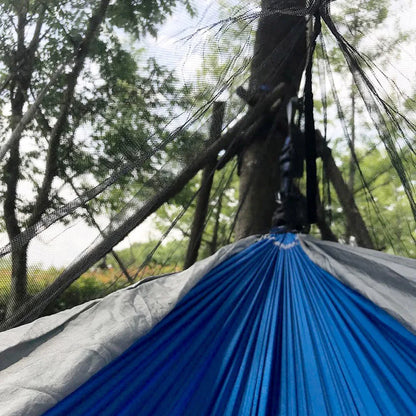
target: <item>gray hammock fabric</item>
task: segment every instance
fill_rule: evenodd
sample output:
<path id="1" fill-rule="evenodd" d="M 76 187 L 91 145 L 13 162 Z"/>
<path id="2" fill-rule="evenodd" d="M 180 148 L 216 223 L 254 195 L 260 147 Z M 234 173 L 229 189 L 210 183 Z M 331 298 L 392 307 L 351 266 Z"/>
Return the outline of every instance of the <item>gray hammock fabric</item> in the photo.
<path id="1" fill-rule="evenodd" d="M 257 237 L 249 237 L 229 246 L 225 246 L 212 256 L 196 263 L 188 269 L 182 272 L 139 283 L 113 293 L 102 299 L 94 300 L 54 315 L 41 318 L 31 323 L 0 333 L 0 416 L 39 415 L 62 399 L 123 352 L 138 338 L 155 326 L 199 280 L 213 268 L 231 256 L 250 246 Z"/>
<path id="2" fill-rule="evenodd" d="M 67 311 L 39 319 L 31 323 L 0 334 L 0 415 L 40 415 L 60 401 L 120 355 L 138 339 L 160 322 L 175 306 L 209 271 L 229 258 L 252 245 L 259 237 L 253 236 L 221 249 L 214 255 L 196 264 L 183 272 L 148 280 L 111 294 L 104 298 L 86 303 Z M 346 285 L 355 290 L 392 315 L 411 331 L 416 333 L 415 317 L 416 313 L 416 261 L 369 250 L 320 241 L 307 236 L 298 235 L 300 244 L 311 260 Z"/>
<path id="3" fill-rule="evenodd" d="M 360 293 L 394 317 L 412 332 L 416 333 L 416 260 L 387 254 L 382 252 L 325 241 L 317 240 L 308 236 L 301 236 L 300 240 L 304 249 L 311 260 L 346 285 Z"/>

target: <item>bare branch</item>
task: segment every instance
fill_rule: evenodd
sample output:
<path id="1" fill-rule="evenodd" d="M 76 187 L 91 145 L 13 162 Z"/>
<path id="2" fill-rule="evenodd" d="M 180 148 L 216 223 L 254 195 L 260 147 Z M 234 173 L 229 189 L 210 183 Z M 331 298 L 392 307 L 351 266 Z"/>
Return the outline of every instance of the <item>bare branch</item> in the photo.
<path id="1" fill-rule="evenodd" d="M 64 70 L 66 64 L 62 64 L 52 76 L 47 84 L 43 87 L 38 96 L 32 105 L 28 109 L 22 117 L 19 122 L 13 130 L 9 138 L 5 144 L 0 148 L 0 160 L 3 159 L 7 152 L 8 152 L 15 142 L 19 141 L 24 130 L 27 125 L 32 121 L 36 114 L 45 96 L 49 90 L 52 85 L 53 85 Z"/>
<path id="2" fill-rule="evenodd" d="M 185 259 L 184 266 L 185 269 L 189 268 L 197 259 L 199 250 L 201 243 L 205 225 L 212 185 L 213 183 L 215 170 L 217 162 L 217 158 L 215 156 L 205 167 L 203 170 L 201 182 L 193 221 L 191 229 L 191 234 Z M 214 102 L 213 107 L 212 119 L 210 131 L 210 141 L 221 136 L 223 120 L 225 111 L 225 102 Z"/>
<path id="3" fill-rule="evenodd" d="M 0 86 L 0 95 L 4 89 L 7 88 L 8 85 L 12 78 L 12 76 L 13 75 L 9 74 Z"/>
<path id="4" fill-rule="evenodd" d="M 50 135 L 48 153 L 47 153 L 45 173 L 41 188 L 36 200 L 32 214 L 29 220 L 29 226 L 34 224 L 38 221 L 48 205 L 49 196 L 53 180 L 57 173 L 58 165 L 58 151 L 61 137 L 67 124 L 69 112 L 71 107 L 75 90 L 79 76 L 84 66 L 91 45 L 96 36 L 105 17 L 110 0 L 101 0 L 100 4 L 90 19 L 85 35 L 78 48 L 76 53 L 74 65 L 71 72 L 67 75 L 67 86 L 61 107 L 60 113 Z"/>
<path id="5" fill-rule="evenodd" d="M 32 53 L 37 49 L 40 39 L 40 35 L 44 20 L 46 9 L 46 8 L 45 4 L 42 4 L 39 13 L 39 15 L 34 32 L 32 39 L 28 47 L 28 51 Z"/>

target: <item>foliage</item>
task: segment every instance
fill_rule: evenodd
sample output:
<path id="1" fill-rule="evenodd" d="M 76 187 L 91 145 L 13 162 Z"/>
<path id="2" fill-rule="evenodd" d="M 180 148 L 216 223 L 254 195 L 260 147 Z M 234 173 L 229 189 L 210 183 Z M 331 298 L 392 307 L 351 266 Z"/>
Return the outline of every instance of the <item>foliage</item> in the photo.
<path id="1" fill-rule="evenodd" d="M 218 248 L 229 243 L 232 239 L 234 223 L 234 218 L 236 214 L 238 202 L 238 178 L 235 167 L 235 163 L 231 163 L 215 174 L 208 207 L 207 217 L 201 247 L 199 253 L 199 259 L 204 258 L 216 252 Z M 196 193 L 199 188 L 201 175 L 199 173 L 175 199 L 168 204 L 166 204 L 156 213 L 158 214 L 155 220 L 158 227 L 164 233 L 178 216 L 181 216 L 180 220 L 174 229 L 180 232 L 182 236 L 179 241 L 177 239 L 175 244 L 187 242 L 190 236 L 192 220 L 195 214 L 196 199 L 194 199 L 188 209 L 188 206 L 192 197 Z M 157 253 L 163 258 L 162 254 L 158 249 Z M 184 256 L 180 263 L 183 264 Z"/>
<path id="2" fill-rule="evenodd" d="M 383 250 L 407 256 L 415 256 L 412 214 L 401 183 L 386 153 L 378 143 L 380 133 L 384 127 L 374 125 L 368 112 L 372 103 L 365 102 L 356 84 L 356 80 L 336 43 L 328 41 L 328 33 L 324 32 L 329 60 L 328 64 L 334 72 L 332 74 L 345 118 L 341 120 L 329 119 L 331 132 L 336 135 L 328 138 L 338 164 L 366 223 L 376 247 Z M 394 108 L 401 108 L 405 117 L 409 112 L 398 99 L 397 86 L 388 77 L 388 69 L 393 60 L 399 59 L 399 52 L 409 39 L 409 33 L 402 31 L 393 12 L 394 1 L 385 0 L 381 1 L 361 1 L 354 3 L 342 1 L 334 5 L 334 18 L 338 27 L 350 45 L 357 49 L 367 62 L 360 63 L 372 81 L 377 85 L 376 89 L 382 91 L 382 97 Z M 348 242 L 352 233 L 345 225 L 342 210 L 333 191 L 332 206 L 332 224 L 336 234 Z M 403 150 L 400 155 L 403 164 L 412 170 L 411 159 L 415 167 L 414 155 L 409 151 Z M 338 137 L 339 121 L 348 132 L 348 137 Z M 335 113 L 333 97 L 328 98 L 328 114 Z M 321 48 L 317 47 L 317 59 L 324 59 Z M 389 134 L 397 130 L 397 126 L 388 125 Z"/>
<path id="3" fill-rule="evenodd" d="M 247 87 L 250 71 L 254 34 L 253 26 L 242 19 L 236 21 L 231 25 L 227 25 L 221 30 L 215 29 L 205 34 L 203 44 L 199 46 L 204 50 L 204 58 L 196 73 L 196 82 L 193 89 L 195 95 L 193 99 L 194 106 L 206 107 L 202 120 L 200 130 L 208 139 L 212 112 L 212 101 L 225 101 L 226 106 L 223 129 L 235 121 L 245 110 L 245 103 L 234 93 L 238 86 L 243 85 Z M 212 254 L 220 247 L 230 242 L 233 237 L 234 220 L 238 207 L 238 176 L 234 158 L 223 170 L 215 172 L 212 190 L 208 208 L 208 217 L 206 222 L 199 255 L 200 259 Z M 183 191 L 171 200 L 169 204 L 162 207 L 157 213 L 156 224 L 163 233 L 178 216 L 183 215 L 175 228 L 182 234 L 182 238 L 188 240 L 190 236 L 191 224 L 194 217 L 197 199 L 191 200 L 200 187 L 201 173 L 187 185 Z M 240 8 L 229 1 L 219 1 L 219 18 L 224 19 L 237 14 Z"/>
<path id="4" fill-rule="evenodd" d="M 176 86 L 173 74 L 152 60 L 141 62 L 137 44 L 146 34 L 156 36 L 158 27 L 173 11 L 176 4 L 182 4 L 192 13 L 190 0 L 117 1 L 101 0 L 86 3 L 75 0 L 39 2 L 28 0 L 16 2 L 5 0 L 0 2 L 0 111 L 3 117 L 0 123 L 0 134 L 4 139 L 0 146 L 7 146 L 7 161 L 0 166 L 1 172 L 0 194 L 4 202 L 1 229 L 7 232 L 11 242 L 24 228 L 36 225 L 42 218 L 101 181 L 127 160 L 141 160 L 144 153 L 149 160 L 152 155 L 149 150 L 172 133 L 166 126 L 174 111 L 183 106 L 182 93 Z M 21 303 L 26 291 L 26 243 L 20 248 L 13 244 L 11 277 L 15 304 Z M 142 185 L 150 173 L 138 171 L 138 167 L 127 181 L 127 175 L 115 187 L 125 191 L 134 181 Z M 120 199 L 117 191 L 115 196 L 108 193 L 100 200 L 104 207 L 115 205 L 119 208 L 132 194 Z M 99 204 L 90 206 L 87 214 L 80 210 L 72 212 L 72 217 L 82 215 L 89 219 L 92 211 L 102 209 Z M 154 160 L 146 166 L 154 170 L 161 160 Z M 33 116 L 28 117 L 30 107 L 35 109 Z M 134 193 L 138 190 L 138 185 L 130 190 Z M 23 130 L 17 129 L 24 122 Z"/>
<path id="5" fill-rule="evenodd" d="M 157 26 L 172 12 L 176 0 L 143 2 L 121 1 L 111 5 L 102 30 L 88 51 L 88 58 L 78 81 L 68 120 L 58 153 L 58 168 L 54 180 L 56 184 L 50 195 L 50 208 L 62 205 L 71 193 L 66 187 L 66 193 L 61 191 L 68 178 L 82 177 L 75 183 L 82 184 L 81 190 L 91 185 L 90 173 L 100 182 L 113 169 L 128 159 L 138 158 L 154 146 L 156 140 L 163 140 L 169 132 L 163 128 L 170 121 L 175 105 L 181 105 L 182 92 L 175 88 L 175 80 L 171 72 L 162 67 L 153 59 L 140 63 L 140 54 L 133 42 L 149 32 L 155 35 Z M 45 85 L 56 68 L 68 61 L 73 54 L 76 43 L 81 41 L 94 8 L 92 3 L 68 1 L 66 2 L 49 2 L 44 17 L 42 39 L 36 51 L 35 66 L 30 80 L 28 102 L 32 101 Z M 59 115 L 68 74 L 62 74 L 56 84 L 51 86 L 39 110 L 37 118 L 26 131 L 21 158 L 20 180 L 25 182 L 25 194 L 18 197 L 18 209 L 23 215 L 22 220 L 26 220 L 33 210 L 34 199 L 27 196 L 36 196 L 45 174 L 46 156 L 49 148 L 48 137 L 54 121 Z M 16 53 L 13 49 L 16 40 L 12 30 L 4 34 L 0 48 L 12 55 Z M 38 20 L 41 7 L 34 3 L 29 5 L 27 12 L 28 27 L 29 31 Z M 4 30 L 15 19 L 13 6 L 8 2 L 2 2 Z M 5 105 L 11 99 L 6 88 L 1 94 Z M 122 38 L 130 36 L 133 47 L 123 44 Z M 4 71 L 7 71 L 7 54 L 4 60 Z M 95 132 L 91 137 L 89 131 Z M 31 190 L 27 189 L 30 182 Z"/>
<path id="6" fill-rule="evenodd" d="M 369 153 L 362 147 L 356 150 L 361 169 L 365 177 L 368 189 L 365 188 L 359 176 L 355 177 L 354 188 L 354 199 L 361 213 L 377 249 L 393 254 L 416 258 L 416 235 L 414 227 L 414 219 L 400 181 L 385 152 L 381 150 L 373 150 Z M 330 189 L 331 201 L 324 200 L 333 231 L 342 241 L 347 232 L 344 214 L 332 185 Z M 338 163 L 344 176 L 348 177 L 348 155 L 335 153 Z M 369 190 L 372 196 L 367 195 Z M 323 187 L 320 192 L 323 193 Z"/>

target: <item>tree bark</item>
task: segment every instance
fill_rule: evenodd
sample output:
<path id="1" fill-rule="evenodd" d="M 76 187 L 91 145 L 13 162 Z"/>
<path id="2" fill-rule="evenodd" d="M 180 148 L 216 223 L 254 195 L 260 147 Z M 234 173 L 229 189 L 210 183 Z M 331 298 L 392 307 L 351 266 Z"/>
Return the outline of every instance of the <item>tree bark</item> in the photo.
<path id="1" fill-rule="evenodd" d="M 191 234 L 184 264 L 185 269 L 190 267 L 197 260 L 198 254 L 202 239 L 208 208 L 210 195 L 217 163 L 217 157 L 215 156 L 207 164 L 203 170 L 200 188 L 198 196 L 193 222 L 191 228 Z M 225 102 L 214 102 L 210 132 L 210 141 L 217 139 L 221 134 L 225 110 Z"/>
<path id="2" fill-rule="evenodd" d="M 260 87 L 273 89 L 279 82 L 285 82 L 287 89 L 283 102 L 279 109 L 273 116 L 273 120 L 269 120 L 250 146 L 243 151 L 240 172 L 240 210 L 236 225 L 236 239 L 240 239 L 249 235 L 270 231 L 272 216 L 276 206 L 275 195 L 279 186 L 279 172 L 278 157 L 285 137 L 287 133 L 286 110 L 286 104 L 291 97 L 297 94 L 306 58 L 306 25 L 304 17 L 282 15 L 265 13 L 259 20 L 254 50 L 251 72 L 250 86 L 251 96 L 259 91 Z M 262 11 L 273 9 L 274 0 L 262 0 Z M 305 7 L 305 0 L 298 0 L 295 5 L 291 1 L 291 6 Z"/>
<path id="3" fill-rule="evenodd" d="M 330 149 L 325 142 L 321 135 L 317 130 L 317 136 L 323 162 L 323 166 L 328 177 L 332 183 L 337 194 L 340 203 L 343 209 L 345 215 L 348 228 L 356 238 L 358 246 L 374 249 L 374 246 L 365 223 L 354 200 L 354 198 L 342 176 L 342 175 L 335 162 Z"/>

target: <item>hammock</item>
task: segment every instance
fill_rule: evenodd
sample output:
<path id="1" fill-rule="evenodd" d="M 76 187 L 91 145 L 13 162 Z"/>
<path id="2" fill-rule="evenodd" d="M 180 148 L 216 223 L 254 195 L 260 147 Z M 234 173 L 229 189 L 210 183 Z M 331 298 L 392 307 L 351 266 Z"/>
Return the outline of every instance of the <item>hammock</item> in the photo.
<path id="1" fill-rule="evenodd" d="M 0 334 L 0 399 L 2 414 L 13 415 L 78 415 L 378 415 L 416 415 L 416 261 L 368 250 L 319 241 L 301 235 L 285 234 L 270 234 L 259 238 L 252 237 L 222 249 L 213 256 L 180 273 L 149 280 L 100 299 Z"/>

